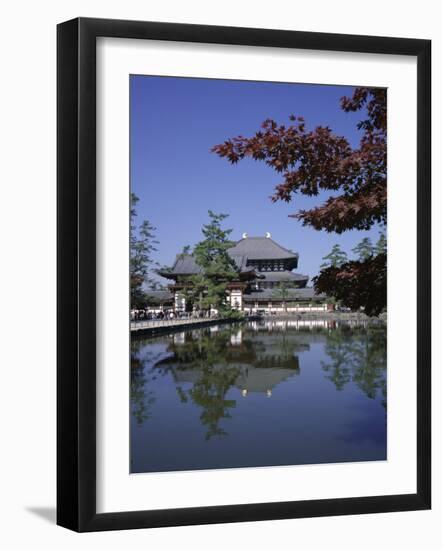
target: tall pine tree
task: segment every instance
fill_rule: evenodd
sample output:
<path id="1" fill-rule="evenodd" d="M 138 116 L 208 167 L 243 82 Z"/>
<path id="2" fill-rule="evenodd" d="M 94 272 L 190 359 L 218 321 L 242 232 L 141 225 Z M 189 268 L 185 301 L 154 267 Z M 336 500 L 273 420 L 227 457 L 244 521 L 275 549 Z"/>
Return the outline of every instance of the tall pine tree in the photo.
<path id="1" fill-rule="evenodd" d="M 338 267 L 347 261 L 347 256 L 346 252 L 341 249 L 339 244 L 335 244 L 332 248 L 331 252 L 322 258 L 325 262 L 320 266 L 322 269 L 330 267 Z"/>
<path id="2" fill-rule="evenodd" d="M 366 237 L 351 250 L 357 256 L 358 260 L 363 261 L 368 260 L 374 253 L 374 249 L 370 237 Z"/>
<path id="3" fill-rule="evenodd" d="M 130 228 L 130 285 L 131 307 L 136 309 L 145 307 L 146 303 L 146 295 L 143 287 L 155 288 L 159 285 L 152 276 L 152 270 L 157 264 L 152 258 L 152 254 L 157 250 L 156 246 L 158 242 L 155 237 L 155 228 L 148 220 L 144 220 L 138 227 L 136 224 L 135 219 L 137 215 L 136 208 L 139 198 L 133 193 L 131 193 Z"/>
<path id="4" fill-rule="evenodd" d="M 228 314 L 231 309 L 227 299 L 229 283 L 239 275 L 236 266 L 227 250 L 236 244 L 230 240 L 231 229 L 223 229 L 222 222 L 229 216 L 225 214 L 217 214 L 209 210 L 209 223 L 203 226 L 202 231 L 204 239 L 195 245 L 193 253 L 196 262 L 201 269 L 201 273 L 191 278 L 191 287 L 187 289 L 186 296 L 200 309 L 206 310 L 213 308 L 217 310 L 222 314 Z"/>

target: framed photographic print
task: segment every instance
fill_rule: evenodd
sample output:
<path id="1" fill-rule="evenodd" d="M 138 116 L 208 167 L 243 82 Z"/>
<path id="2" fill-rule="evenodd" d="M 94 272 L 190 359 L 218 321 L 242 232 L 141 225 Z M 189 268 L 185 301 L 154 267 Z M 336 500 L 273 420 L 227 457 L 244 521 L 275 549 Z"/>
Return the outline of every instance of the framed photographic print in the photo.
<path id="1" fill-rule="evenodd" d="M 430 41 L 424 40 L 81 18 L 58 25 L 58 524 L 77 531 L 91 531 L 429 509 L 430 505 Z"/>

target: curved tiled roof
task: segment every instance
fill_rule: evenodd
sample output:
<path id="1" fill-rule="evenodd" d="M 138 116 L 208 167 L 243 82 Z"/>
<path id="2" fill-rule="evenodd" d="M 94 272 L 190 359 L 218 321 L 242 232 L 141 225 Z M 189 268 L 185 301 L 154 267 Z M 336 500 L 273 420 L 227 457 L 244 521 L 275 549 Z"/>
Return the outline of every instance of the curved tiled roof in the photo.
<path id="1" fill-rule="evenodd" d="M 247 265 L 249 261 L 264 260 L 292 260 L 290 266 L 297 267 L 298 254 L 291 251 L 279 245 L 269 237 L 246 237 L 237 242 L 232 248 L 228 249 L 228 253 L 234 262 L 239 272 L 253 271 L 254 267 Z M 164 277 L 182 275 L 188 275 L 197 274 L 202 271 L 201 267 L 197 264 L 193 255 L 182 253 L 177 255 L 174 264 L 170 270 L 162 270 L 158 273 Z M 305 276 L 293 274 L 286 270 L 287 278 L 294 280 L 307 280 Z"/>
<path id="2" fill-rule="evenodd" d="M 248 260 L 273 260 L 294 259 L 298 259 L 298 254 L 281 246 L 269 237 L 245 237 L 236 243 L 236 245 L 229 250 L 229 255 L 246 255 Z"/>
<path id="3" fill-rule="evenodd" d="M 300 281 L 308 281 L 309 276 L 301 274 L 290 272 L 292 271 L 274 271 L 272 272 L 261 272 L 260 274 L 263 281 L 274 282 L 291 281 L 289 282 Z"/>
<path id="4" fill-rule="evenodd" d="M 310 287 L 305 288 L 287 289 L 286 301 L 295 300 L 321 300 L 327 297 L 325 294 L 316 294 L 314 288 Z M 246 302 L 265 301 L 281 301 L 281 297 L 273 290 L 269 289 L 265 289 L 260 291 L 254 291 L 249 294 L 244 294 L 243 298 Z"/>
<path id="5" fill-rule="evenodd" d="M 172 269 L 174 274 L 196 274 L 201 272 L 202 268 L 197 264 L 193 255 L 185 254 L 179 254 L 176 258 L 174 265 Z"/>

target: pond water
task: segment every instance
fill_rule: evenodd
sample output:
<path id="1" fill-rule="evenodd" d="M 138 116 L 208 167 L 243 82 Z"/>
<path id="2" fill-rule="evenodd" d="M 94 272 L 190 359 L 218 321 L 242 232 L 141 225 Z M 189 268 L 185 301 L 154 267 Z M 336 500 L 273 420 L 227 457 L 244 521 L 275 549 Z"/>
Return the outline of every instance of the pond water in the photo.
<path id="1" fill-rule="evenodd" d="M 224 468 L 329 463 L 386 459 L 386 328 L 384 324 L 350 324 L 326 321 L 268 321 L 215 326 L 152 338 L 133 338 L 131 353 L 131 473 Z"/>

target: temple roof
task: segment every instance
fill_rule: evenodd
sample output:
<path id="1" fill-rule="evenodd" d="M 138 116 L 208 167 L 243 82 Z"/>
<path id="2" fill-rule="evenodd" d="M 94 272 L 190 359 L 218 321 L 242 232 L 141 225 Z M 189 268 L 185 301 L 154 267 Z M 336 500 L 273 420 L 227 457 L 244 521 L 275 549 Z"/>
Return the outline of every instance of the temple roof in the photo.
<path id="1" fill-rule="evenodd" d="M 292 271 L 275 271 L 271 272 L 262 272 L 260 273 L 262 281 L 273 282 L 278 282 L 287 281 L 291 282 L 308 281 L 309 276 L 291 272 Z"/>
<path id="2" fill-rule="evenodd" d="M 166 277 L 170 276 L 173 277 L 181 275 L 194 275 L 202 272 L 202 268 L 197 264 L 193 255 L 181 253 L 177 255 L 174 264 L 170 270 L 161 270 L 157 272 L 162 276 Z M 241 256 L 229 254 L 237 267 L 239 273 L 248 273 L 253 274 L 255 269 L 251 266 L 246 266 L 246 260 Z"/>
<path id="3" fill-rule="evenodd" d="M 171 272 L 175 275 L 188 275 L 197 274 L 202 272 L 202 268 L 197 264 L 193 255 L 187 254 L 182 253 L 177 255 L 173 266 L 172 267 Z"/>
<path id="4" fill-rule="evenodd" d="M 240 273 L 252 272 L 254 268 L 247 265 L 249 261 L 264 260 L 274 261 L 283 260 L 291 260 L 290 264 L 294 267 L 297 267 L 298 254 L 279 245 L 269 237 L 245 237 L 240 240 L 231 248 L 228 251 L 229 256 L 231 257 Z M 194 256 L 190 254 L 181 253 L 177 255 L 174 264 L 170 270 L 162 270 L 158 273 L 164 277 L 168 277 L 172 278 L 181 275 L 191 275 L 201 273 L 202 269 L 196 262 Z M 286 270 L 286 278 L 292 280 L 307 280 L 306 276 L 293 274 Z M 270 280 L 282 280 L 280 279 L 267 279 Z"/>
<path id="5" fill-rule="evenodd" d="M 238 241 L 235 246 L 229 250 L 229 255 L 241 255 L 246 256 L 248 260 L 273 260 L 294 259 L 298 259 L 298 254 L 281 246 L 269 237 L 245 237 Z"/>
<path id="6" fill-rule="evenodd" d="M 287 289 L 285 301 L 296 300 L 300 301 L 305 300 L 312 300 L 316 299 L 320 300 L 326 298 L 326 294 L 316 294 L 314 288 L 310 287 L 305 288 Z M 246 302 L 265 301 L 282 301 L 281 297 L 272 289 L 266 289 L 259 291 L 254 291 L 249 294 L 244 294 L 243 298 Z"/>

